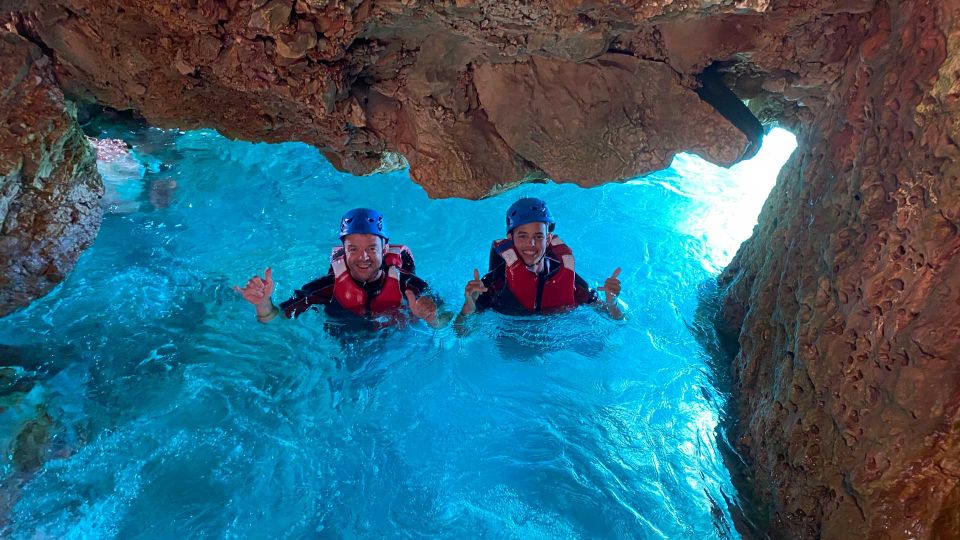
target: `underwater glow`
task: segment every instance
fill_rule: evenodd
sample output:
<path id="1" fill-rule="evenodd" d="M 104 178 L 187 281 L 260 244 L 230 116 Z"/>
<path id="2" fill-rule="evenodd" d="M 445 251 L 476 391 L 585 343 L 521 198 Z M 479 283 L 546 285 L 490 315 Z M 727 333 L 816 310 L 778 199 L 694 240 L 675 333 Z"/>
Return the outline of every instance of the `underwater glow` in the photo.
<path id="1" fill-rule="evenodd" d="M 98 238 L 67 281 L 46 297 L 0 321 L 0 442 L 6 450 L 0 464 L 0 536 L 17 538 L 332 537 L 738 538 L 732 519 L 738 502 L 721 455 L 717 429 L 727 398 L 715 382 L 701 336 L 696 336 L 698 300 L 747 235 L 790 145 L 787 135 L 772 133 L 757 159 L 726 171 L 680 155 L 669 170 L 631 181 L 586 190 L 572 185 L 527 185 L 484 201 L 432 200 L 402 172 L 357 178 L 335 172 L 316 150 L 301 144 L 266 145 L 230 141 L 208 130 L 185 133 L 106 125 L 102 136 L 126 139 L 143 167 L 101 167 L 116 195 Z M 490 242 L 504 235 L 504 210 L 521 195 L 546 198 L 558 222 L 557 231 L 577 254 L 577 271 L 596 287 L 619 266 L 629 319 L 617 323 L 588 308 L 553 317 L 508 318 L 489 313 L 479 315 L 467 336 L 418 324 L 373 334 L 342 327 L 319 312 L 262 326 L 232 287 L 271 265 L 277 282 L 276 302 L 325 271 L 341 213 L 352 207 L 369 206 L 385 212 L 395 240 L 412 247 L 420 274 L 452 310 L 458 310 L 473 269 L 485 270 Z"/>

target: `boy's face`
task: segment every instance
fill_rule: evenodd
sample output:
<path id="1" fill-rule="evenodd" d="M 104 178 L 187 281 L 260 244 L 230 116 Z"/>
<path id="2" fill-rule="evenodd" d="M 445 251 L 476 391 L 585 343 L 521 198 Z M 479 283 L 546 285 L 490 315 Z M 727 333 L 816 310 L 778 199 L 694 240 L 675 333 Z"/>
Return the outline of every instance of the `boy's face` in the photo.
<path id="1" fill-rule="evenodd" d="M 519 253 L 525 265 L 529 266 L 533 266 L 541 261 L 545 254 L 546 249 L 551 237 L 546 223 L 540 222 L 534 222 L 518 226 L 512 230 L 508 236 L 513 242 L 516 249 Z"/>

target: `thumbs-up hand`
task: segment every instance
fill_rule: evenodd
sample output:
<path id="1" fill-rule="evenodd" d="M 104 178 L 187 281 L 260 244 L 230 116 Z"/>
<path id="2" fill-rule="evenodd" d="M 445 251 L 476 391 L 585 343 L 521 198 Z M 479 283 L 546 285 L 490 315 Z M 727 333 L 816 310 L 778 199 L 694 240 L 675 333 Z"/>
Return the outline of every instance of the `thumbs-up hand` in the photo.
<path id="1" fill-rule="evenodd" d="M 607 303 L 613 303 L 619 295 L 621 291 L 621 283 L 618 277 L 622 269 L 618 267 L 614 271 L 610 277 L 606 279 L 603 286 L 597 289 L 605 292 L 605 298 Z"/>
<path id="2" fill-rule="evenodd" d="M 417 297 L 410 289 L 404 292 L 406 298 L 411 312 L 415 317 L 419 318 L 432 325 L 436 323 L 437 319 L 437 308 L 436 304 L 431 298 L 424 296 Z"/>
<path id="3" fill-rule="evenodd" d="M 479 269 L 474 269 L 473 274 L 473 280 L 469 281 L 465 288 L 465 300 L 460 315 L 467 316 L 476 311 L 476 301 L 482 293 L 487 292 L 487 288 L 484 284 L 479 273 Z"/>
<path id="4" fill-rule="evenodd" d="M 471 303 L 475 303 L 480 294 L 487 291 L 487 290 L 482 281 L 478 269 L 474 269 L 474 279 L 468 282 L 465 288 L 465 300 Z"/>

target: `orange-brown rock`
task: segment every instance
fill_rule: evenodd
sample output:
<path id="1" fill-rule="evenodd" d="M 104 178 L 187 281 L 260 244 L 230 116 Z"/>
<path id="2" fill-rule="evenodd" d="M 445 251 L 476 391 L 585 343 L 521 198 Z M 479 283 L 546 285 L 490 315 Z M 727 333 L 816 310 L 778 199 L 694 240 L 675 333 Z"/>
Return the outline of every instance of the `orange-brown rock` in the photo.
<path id="1" fill-rule="evenodd" d="M 731 165 L 738 161 L 747 143 L 746 136 L 730 123 L 716 121 L 716 111 L 689 89 L 682 86 L 679 77 L 667 64 L 639 59 L 630 55 L 609 53 L 581 63 L 535 57 L 527 62 L 508 64 L 486 64 L 477 68 L 474 77 L 479 99 L 490 121 L 511 147 L 555 181 L 579 182 L 584 185 L 596 185 L 666 168 L 680 147 L 723 165 Z M 664 95 L 672 96 L 669 101 L 662 100 Z"/>
<path id="2" fill-rule="evenodd" d="M 802 132 L 799 149 L 788 163 L 760 216 L 760 224 L 720 280 L 729 290 L 724 316 L 738 332 L 741 349 L 734 362 L 740 418 L 735 433 L 747 462 L 756 501 L 769 513 L 768 527 L 794 538 L 960 538 L 960 161 L 960 1 L 883 3 L 857 26 L 864 36 L 844 55 L 836 83 L 820 92 L 821 108 Z M 824 58 L 834 45 L 824 42 Z"/>
<path id="3" fill-rule="evenodd" d="M 96 170 L 94 154 L 77 124 L 73 107 L 65 100 L 54 79 L 49 60 L 37 47 L 18 35 L 0 30 L 0 316 L 27 305 L 34 299 L 47 293 L 70 273 L 83 251 L 94 240 L 102 214 L 97 201 L 103 190 L 100 177 Z"/>
<path id="4" fill-rule="evenodd" d="M 702 8 L 700 1 L 596 4 L 592 2 L 517 4 L 492 0 L 456 3 L 408 1 L 207 0 L 188 2 L 58 0 L 31 5 L 14 15 L 15 28 L 50 50 L 61 82 L 71 96 L 116 108 L 137 110 L 152 124 L 184 128 L 210 126 L 232 137 L 271 141 L 299 140 L 318 146 L 337 168 L 362 175 L 380 168 L 383 154 L 401 154 L 408 160 L 412 177 L 434 196 L 480 197 L 526 179 L 549 177 L 588 185 L 631 177 L 665 167 L 676 152 L 688 150 L 725 165 L 739 160 L 749 141 L 717 111 L 694 95 L 696 71 L 711 61 L 707 50 L 684 56 L 696 59 L 689 72 L 676 71 L 654 25 L 657 21 L 737 12 L 761 15 L 769 1 L 755 0 Z M 524 81 L 522 98 L 530 114 L 517 118 L 502 113 L 511 96 L 500 94 L 508 80 L 507 70 L 515 70 L 512 82 Z M 608 53 L 617 37 L 638 34 L 648 38 L 615 54 Z M 531 147 L 532 133 L 554 133 Z M 568 128 L 588 121 L 573 138 Z M 584 142 L 590 145 L 570 154 Z"/>

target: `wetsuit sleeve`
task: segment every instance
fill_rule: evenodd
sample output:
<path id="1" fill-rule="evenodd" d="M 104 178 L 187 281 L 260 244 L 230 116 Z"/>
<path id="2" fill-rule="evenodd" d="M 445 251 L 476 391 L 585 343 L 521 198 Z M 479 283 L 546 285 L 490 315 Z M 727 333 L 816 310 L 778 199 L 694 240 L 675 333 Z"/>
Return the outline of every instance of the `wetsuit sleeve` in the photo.
<path id="1" fill-rule="evenodd" d="M 413 258 L 409 251 L 401 251 L 401 266 L 402 270 L 411 274 L 415 273 L 415 263 Z"/>
<path id="2" fill-rule="evenodd" d="M 333 290 L 335 278 L 331 273 L 319 279 L 311 282 L 296 290 L 291 298 L 281 303 L 279 307 L 284 316 L 288 318 L 295 318 L 307 310 L 310 306 L 315 305 L 329 304 L 333 297 Z"/>
<path id="3" fill-rule="evenodd" d="M 499 293 L 505 285 L 505 264 L 501 264 L 492 271 L 486 274 L 481 280 L 487 289 L 487 291 L 479 295 L 475 303 L 477 312 L 482 311 L 492 308 Z"/>
<path id="4" fill-rule="evenodd" d="M 591 304 L 599 301 L 599 295 L 597 291 L 590 288 L 586 281 L 577 273 L 575 276 L 575 285 L 574 298 L 576 305 Z"/>
<path id="5" fill-rule="evenodd" d="M 411 273 L 401 272 L 400 279 L 401 293 L 405 295 L 408 290 L 412 291 L 417 298 L 418 298 L 429 290 L 429 284 L 417 276 Z"/>

